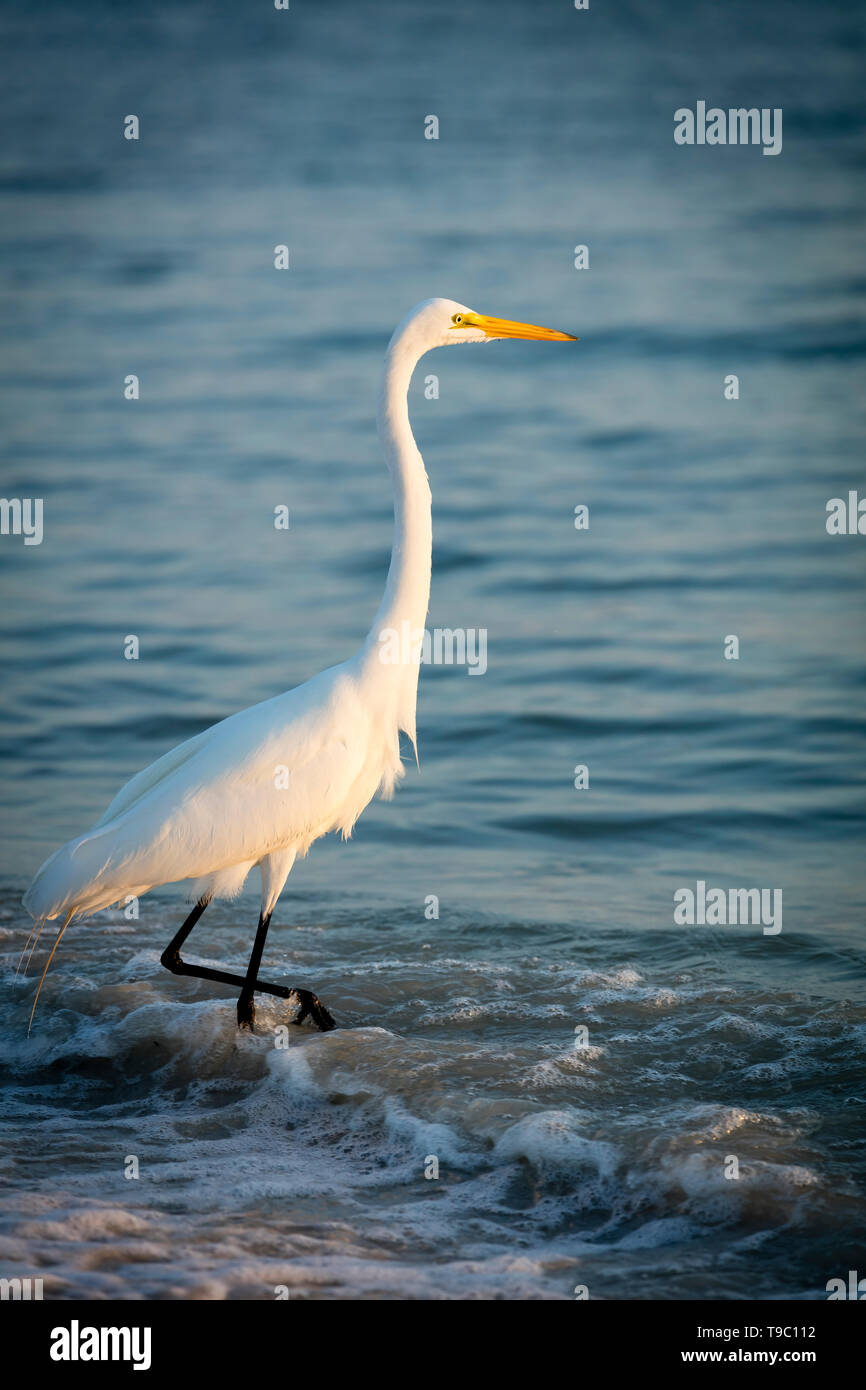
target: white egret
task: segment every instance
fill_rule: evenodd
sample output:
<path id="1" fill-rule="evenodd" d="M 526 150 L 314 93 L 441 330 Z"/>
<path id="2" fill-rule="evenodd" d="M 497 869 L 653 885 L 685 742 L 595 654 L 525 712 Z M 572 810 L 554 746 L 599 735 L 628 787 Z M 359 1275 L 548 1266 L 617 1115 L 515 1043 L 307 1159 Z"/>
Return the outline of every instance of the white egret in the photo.
<path id="1" fill-rule="evenodd" d="M 46 920 L 63 919 L 37 990 L 33 1010 L 56 947 L 70 922 L 168 883 L 187 881 L 194 908 L 160 959 L 172 972 L 239 986 L 238 1026 L 252 1029 L 256 991 L 299 1001 L 298 1023 L 308 1016 L 323 1030 L 335 1024 L 315 994 L 257 978 L 271 915 L 294 863 L 318 837 L 338 829 L 345 838 L 377 791 L 389 798 L 403 771 L 399 748 L 400 730 L 416 745 L 417 659 L 385 664 L 380 633 L 424 631 L 430 589 L 432 542 L 431 495 L 423 462 L 410 428 L 407 395 L 413 369 L 423 354 L 436 347 L 509 338 L 574 341 L 572 334 L 481 315 L 454 301 L 436 298 L 417 305 L 396 328 L 386 354 L 378 411 L 380 439 L 393 480 L 395 532 L 385 592 L 369 634 L 356 654 L 296 688 L 230 716 L 172 750 L 127 782 L 92 829 L 58 849 L 39 869 L 23 901 L 40 930 Z M 212 899 L 237 896 L 254 865 L 261 874 L 261 912 L 245 977 L 188 963 L 180 955 L 181 946 Z"/>

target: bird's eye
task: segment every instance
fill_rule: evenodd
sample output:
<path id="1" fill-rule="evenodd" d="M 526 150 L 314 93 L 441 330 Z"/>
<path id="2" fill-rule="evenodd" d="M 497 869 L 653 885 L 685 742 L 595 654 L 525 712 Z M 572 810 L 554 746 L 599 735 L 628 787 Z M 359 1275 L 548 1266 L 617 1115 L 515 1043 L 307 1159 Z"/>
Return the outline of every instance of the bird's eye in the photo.
<path id="1" fill-rule="evenodd" d="M 456 325 L 461 324 L 463 320 L 461 314 L 457 314 L 453 316 L 452 322 Z"/>

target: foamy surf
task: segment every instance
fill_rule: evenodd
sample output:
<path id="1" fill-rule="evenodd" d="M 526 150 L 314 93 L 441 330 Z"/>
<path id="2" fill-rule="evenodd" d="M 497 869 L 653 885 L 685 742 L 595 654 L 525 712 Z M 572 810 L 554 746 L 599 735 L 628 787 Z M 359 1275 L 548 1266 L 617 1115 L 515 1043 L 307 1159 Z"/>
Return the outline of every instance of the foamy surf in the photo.
<path id="1" fill-rule="evenodd" d="M 328 1035 L 290 1025 L 282 1002 L 262 999 L 256 1036 L 237 1035 L 230 992 L 160 970 L 158 951 L 168 926 L 158 912 L 128 932 L 120 913 L 82 926 L 47 985 L 40 1027 L 24 1038 L 34 979 L 4 977 L 10 1042 L 4 1060 L 4 1157 L 11 1180 L 1 1204 L 9 1260 L 36 1261 L 50 1297 L 272 1298 L 278 1284 L 296 1298 L 570 1298 L 576 1285 L 589 1283 L 597 1297 L 733 1297 L 748 1271 L 753 1297 L 819 1297 L 824 1273 L 864 1216 L 854 1155 L 862 1138 L 856 1105 L 838 1103 L 836 1085 L 866 1061 L 866 1012 L 845 998 L 847 979 L 820 1001 L 747 975 L 751 966 L 708 955 L 671 965 L 667 939 L 638 933 L 575 934 L 567 947 L 542 925 L 497 930 L 465 920 L 420 946 L 412 922 L 320 922 L 275 932 L 271 966 L 279 977 L 318 989 L 341 1023 Z M 232 968 L 241 963 L 249 934 L 232 908 L 218 906 L 208 948 Z M 13 931 L 4 941 L 10 967 L 21 940 Z M 740 1179 L 724 1176 L 730 1155 L 738 1156 Z M 125 1176 L 132 1156 L 139 1176 Z"/>

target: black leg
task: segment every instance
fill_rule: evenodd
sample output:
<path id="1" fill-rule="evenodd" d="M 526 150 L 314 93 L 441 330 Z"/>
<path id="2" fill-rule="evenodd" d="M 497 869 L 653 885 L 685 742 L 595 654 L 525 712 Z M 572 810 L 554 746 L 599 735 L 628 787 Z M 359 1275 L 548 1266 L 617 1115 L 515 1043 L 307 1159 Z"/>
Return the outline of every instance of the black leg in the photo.
<path id="1" fill-rule="evenodd" d="M 237 1013 L 238 1027 L 252 1031 L 255 1016 L 254 995 L 258 971 L 261 961 L 270 920 L 270 914 L 266 917 L 260 914 L 256 935 L 248 965 L 246 978 L 237 1005 Z"/>
<path id="2" fill-rule="evenodd" d="M 199 900 L 161 956 L 161 965 L 174 973 L 181 974 L 187 973 L 187 968 L 180 955 L 180 950 L 189 935 L 208 905 L 210 899 L 204 898 Z"/>
<path id="3" fill-rule="evenodd" d="M 238 1005 L 238 1020 L 240 1026 L 252 1027 L 252 995 L 256 992 L 264 992 L 283 999 L 297 998 L 300 1004 L 300 1011 L 294 1021 L 299 1024 L 309 1015 L 323 1032 L 335 1028 L 334 1019 L 311 991 L 275 984 L 256 978 L 271 917 L 260 920 L 246 977 L 208 967 L 186 963 L 180 955 L 181 948 L 208 905 L 210 899 L 201 899 L 195 906 L 161 956 L 161 964 L 172 973 L 206 979 L 220 983 L 241 985 L 242 990 Z M 245 1022 L 241 1022 L 241 1005 L 246 997 L 251 1018 Z"/>

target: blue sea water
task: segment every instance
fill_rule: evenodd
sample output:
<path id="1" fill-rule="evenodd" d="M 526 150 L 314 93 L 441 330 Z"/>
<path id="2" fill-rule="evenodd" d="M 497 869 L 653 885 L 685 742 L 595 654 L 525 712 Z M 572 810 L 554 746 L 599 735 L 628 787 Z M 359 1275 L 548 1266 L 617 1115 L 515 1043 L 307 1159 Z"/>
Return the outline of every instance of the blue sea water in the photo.
<path id="1" fill-rule="evenodd" d="M 0 338 L 3 496 L 44 498 L 43 544 L 0 537 L 3 762 L 0 925 L 7 960 L 2 1078 L 2 1274 L 43 1275 L 47 1297 L 194 1298 L 381 1297 L 600 1298 L 823 1298 L 828 1279 L 866 1265 L 864 1249 L 864 538 L 828 536 L 825 505 L 864 480 L 864 43 L 854 4 L 596 5 L 500 0 L 293 4 L 288 12 L 225 3 L 49 4 L 1 11 Z M 28 926 L 19 898 L 47 853 L 94 822 L 123 781 L 179 741 L 351 654 L 372 621 L 388 567 L 392 502 L 374 431 L 378 371 L 392 327 L 414 303 L 433 294 L 580 334 L 574 347 L 514 342 L 424 359 L 409 404 L 434 494 L 434 575 L 429 627 L 486 629 L 487 672 L 425 667 L 419 695 L 420 774 L 411 763 L 396 801 L 369 807 L 349 844 L 322 841 L 293 872 L 267 941 L 270 972 L 318 991 L 342 1026 L 273 1046 L 282 1006 L 262 1002 L 258 1037 L 237 1037 L 230 992 L 161 971 L 158 956 L 186 910 L 176 889 L 147 896 L 137 922 L 111 911 L 66 934 L 26 1038 L 37 975 L 13 977 Z M 784 150 L 674 145 L 673 110 L 696 103 L 783 109 Z M 697 884 L 783 890 L 784 928 L 675 926 L 673 892 Z M 242 967 L 259 906 L 253 885 L 236 904 L 213 906 L 192 939 L 201 955 Z M 122 139 L 126 114 L 140 115 L 140 141 Z M 126 374 L 140 376 L 141 400 L 124 400 Z M 140 637 L 140 660 L 123 660 L 126 635 Z M 279 243 L 290 246 L 290 271 L 272 267 Z M 290 507 L 290 531 L 273 528 L 277 505 Z"/>

